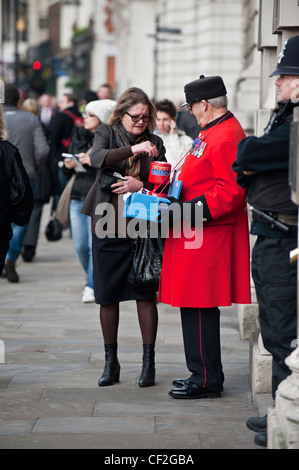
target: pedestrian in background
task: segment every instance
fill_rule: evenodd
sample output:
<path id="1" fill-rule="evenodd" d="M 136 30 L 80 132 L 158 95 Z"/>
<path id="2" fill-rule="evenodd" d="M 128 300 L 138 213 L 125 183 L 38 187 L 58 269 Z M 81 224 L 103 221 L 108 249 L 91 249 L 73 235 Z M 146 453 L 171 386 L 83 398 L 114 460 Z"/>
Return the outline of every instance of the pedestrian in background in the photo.
<path id="1" fill-rule="evenodd" d="M 194 115 L 189 113 L 189 111 L 184 108 L 183 109 L 179 109 L 177 113 L 177 123 L 178 127 L 194 140 L 194 139 L 198 137 L 199 134 L 201 129 L 197 122 L 195 117 Z"/>
<path id="2" fill-rule="evenodd" d="M 11 226 L 12 223 L 18 224 L 19 226 L 26 225 L 29 221 L 33 207 L 33 196 L 29 178 L 22 162 L 22 160 L 17 148 L 7 141 L 8 137 L 4 120 L 2 106 L 0 103 L 0 276 L 2 273 L 6 256 L 13 233 Z"/>
<path id="3" fill-rule="evenodd" d="M 190 148 L 193 142 L 191 137 L 187 136 L 185 132 L 178 128 L 176 120 L 177 112 L 174 103 L 166 99 L 165 100 L 159 101 L 155 104 L 157 116 L 155 134 L 159 135 L 162 139 L 166 150 L 166 156 L 167 162 L 171 164 L 173 170 L 181 162 L 182 158 Z"/>
<path id="4" fill-rule="evenodd" d="M 78 127 L 73 134 L 69 152 L 77 156 L 82 164 L 85 171 L 77 173 L 72 188 L 70 204 L 70 219 L 72 238 L 75 251 L 78 259 L 86 275 L 86 281 L 82 297 L 82 303 L 94 302 L 93 270 L 92 259 L 92 236 L 90 226 L 90 217 L 82 213 L 81 210 L 84 200 L 95 180 L 96 170 L 91 166 L 90 155 L 96 130 L 100 124 L 107 122 L 115 106 L 115 101 L 109 100 L 97 100 L 88 103 L 85 108 L 84 121 L 84 127 Z M 64 159 L 64 171 L 68 179 L 73 175 L 76 164 L 71 158 Z"/>
<path id="5" fill-rule="evenodd" d="M 72 93 L 63 93 L 63 94 L 58 102 L 59 109 L 52 117 L 49 127 L 51 134 L 52 143 L 51 148 L 51 160 L 56 162 L 57 178 L 60 186 L 56 190 L 57 194 L 56 203 L 58 203 L 59 197 L 67 183 L 67 180 L 62 169 L 64 164 L 62 154 L 67 152 L 71 143 L 71 139 L 75 126 L 82 127 L 84 123 L 83 117 L 82 116 L 78 109 L 78 100 L 76 95 Z"/>
<path id="6" fill-rule="evenodd" d="M 80 111 L 82 115 L 85 113 L 86 106 L 89 102 L 93 101 L 97 101 L 98 99 L 97 93 L 91 90 L 87 90 L 84 94 L 84 96 L 81 102 L 80 103 Z"/>
<path id="7" fill-rule="evenodd" d="M 117 355 L 118 341 L 119 311 L 119 303 L 128 300 L 136 300 L 138 317 L 143 343 L 143 366 L 138 386 L 144 387 L 154 385 L 155 381 L 155 347 L 158 319 L 155 292 L 148 292 L 140 291 L 128 285 L 127 280 L 133 259 L 131 242 L 130 238 L 122 235 L 117 225 L 118 217 L 118 211 L 122 211 L 124 194 L 138 191 L 144 187 L 152 190 L 153 186 L 148 181 L 150 166 L 151 162 L 155 160 L 165 161 L 165 149 L 161 138 L 153 134 L 155 126 L 155 109 L 148 97 L 141 89 L 133 87 L 125 91 L 118 100 L 108 124 L 102 124 L 96 132 L 91 155 L 91 163 L 98 170 L 95 183 L 89 192 L 82 207 L 82 212 L 92 217 L 93 231 L 92 239 L 93 247 L 93 265 L 95 300 L 100 306 L 100 321 L 104 340 L 105 354 L 105 366 L 104 371 L 98 382 L 99 386 L 107 386 L 119 381 L 120 367 Z M 101 203 L 108 203 L 114 207 L 116 227 L 115 233 L 101 238 L 96 235 L 96 225 L 101 216 L 96 214 Z M 100 189 L 100 183 L 102 172 L 107 166 L 113 172 L 120 173 L 125 179 L 112 185 L 111 192 L 105 192 Z"/>
<path id="8" fill-rule="evenodd" d="M 257 236 L 252 255 L 252 271 L 259 307 L 259 320 L 264 347 L 272 354 L 272 396 L 274 401 L 278 386 L 291 372 L 284 360 L 292 353 L 292 342 L 297 338 L 297 262 L 290 265 L 290 252 L 297 247 L 298 207 L 291 201 L 291 192 L 288 181 L 289 170 L 290 129 L 294 108 L 299 106 L 299 54 L 299 36 L 294 36 L 286 42 L 280 55 L 276 69 L 270 76 L 278 76 L 275 82 L 277 89 L 277 106 L 272 115 L 263 136 L 259 137 L 251 136 L 241 141 L 238 147 L 237 159 L 233 167 L 237 174 L 237 181 L 242 187 L 247 189 L 249 203 L 252 207 L 253 220 L 250 233 Z M 256 432 L 255 443 L 267 447 L 267 415 L 260 417 L 248 418 L 247 427 Z"/>
<path id="9" fill-rule="evenodd" d="M 55 162 L 51 162 L 51 155 L 49 151 L 46 163 L 37 171 L 34 186 L 34 206 L 33 210 L 22 245 L 22 256 L 24 261 L 31 262 L 35 256 L 37 247 L 43 206 L 49 202 L 50 198 L 54 193 L 54 186 L 55 170 L 54 168 Z M 30 98 L 26 98 L 22 104 L 21 109 L 23 111 L 32 113 L 40 118 L 40 106 L 37 100 Z M 43 131 L 50 148 L 51 145 L 50 132 L 47 125 L 42 122 Z"/>
<path id="10" fill-rule="evenodd" d="M 51 95 L 45 93 L 39 97 L 38 101 L 40 108 L 40 114 L 39 112 L 40 119 L 43 125 L 44 125 L 49 128 L 53 115 L 55 114 L 56 110 L 52 105 L 52 100 Z"/>
<path id="11" fill-rule="evenodd" d="M 104 83 L 100 85 L 97 91 L 97 95 L 98 99 L 109 99 L 113 100 L 114 96 L 113 95 L 113 90 L 111 86 L 107 83 Z"/>
<path id="12" fill-rule="evenodd" d="M 18 89 L 14 85 L 6 84 L 5 89 L 5 104 L 3 107 L 5 122 L 10 141 L 20 152 L 23 164 L 30 179 L 34 191 L 34 182 L 37 172 L 46 162 L 49 152 L 49 147 L 39 119 L 36 115 L 22 111 L 18 109 L 20 97 Z M 13 224 L 13 236 L 10 243 L 5 263 L 5 271 L 8 282 L 19 282 L 19 277 L 16 271 L 15 265 L 20 254 L 23 241 L 27 229 L 27 225 L 21 226 Z"/>

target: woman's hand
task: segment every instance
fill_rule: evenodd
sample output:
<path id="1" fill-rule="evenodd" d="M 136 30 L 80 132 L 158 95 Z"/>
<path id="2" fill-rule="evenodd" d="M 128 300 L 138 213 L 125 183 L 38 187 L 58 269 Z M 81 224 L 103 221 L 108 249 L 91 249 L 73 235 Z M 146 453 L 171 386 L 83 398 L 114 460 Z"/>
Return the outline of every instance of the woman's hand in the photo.
<path id="1" fill-rule="evenodd" d="M 122 195 L 127 193 L 130 192 L 130 193 L 137 192 L 143 187 L 143 183 L 135 178 L 131 176 L 127 176 L 125 181 L 121 181 L 110 186 L 113 188 L 112 192 L 118 195 Z"/>
<path id="2" fill-rule="evenodd" d="M 131 147 L 132 152 L 134 155 L 142 153 L 149 153 L 147 154 L 151 157 L 158 157 L 158 151 L 157 147 L 151 142 L 149 141 L 145 141 Z"/>
<path id="3" fill-rule="evenodd" d="M 64 160 L 64 164 L 66 168 L 70 170 L 75 168 L 76 166 L 76 162 L 69 158 L 65 158 Z"/>
<path id="4" fill-rule="evenodd" d="M 90 156 L 87 154 L 82 152 L 78 154 L 78 157 L 81 163 L 81 164 L 85 164 L 86 165 L 91 166 Z"/>
<path id="5" fill-rule="evenodd" d="M 171 120 L 169 123 L 169 133 L 171 134 L 175 134 L 179 131 L 177 131 L 177 126 L 175 120 Z"/>

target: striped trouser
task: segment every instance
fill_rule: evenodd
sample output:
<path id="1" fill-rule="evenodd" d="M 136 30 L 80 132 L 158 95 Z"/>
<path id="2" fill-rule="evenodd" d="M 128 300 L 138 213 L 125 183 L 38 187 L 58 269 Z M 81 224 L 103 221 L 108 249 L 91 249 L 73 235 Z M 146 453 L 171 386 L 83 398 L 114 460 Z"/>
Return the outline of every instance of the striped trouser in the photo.
<path id="1" fill-rule="evenodd" d="M 203 388 L 217 392 L 221 391 L 224 379 L 222 371 L 220 337 L 220 310 L 216 307 L 214 308 L 181 308 L 181 315 L 184 345 L 187 366 L 191 374 L 190 381 Z"/>

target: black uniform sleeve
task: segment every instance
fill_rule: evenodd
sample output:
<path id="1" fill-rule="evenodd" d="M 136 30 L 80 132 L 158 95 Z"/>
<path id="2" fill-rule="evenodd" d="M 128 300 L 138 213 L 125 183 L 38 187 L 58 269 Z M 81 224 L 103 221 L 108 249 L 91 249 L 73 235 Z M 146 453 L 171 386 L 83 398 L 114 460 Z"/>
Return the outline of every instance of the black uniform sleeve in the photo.
<path id="1" fill-rule="evenodd" d="M 289 149 L 290 127 L 290 123 L 287 122 L 271 132 L 260 137 L 251 136 L 244 139 L 238 144 L 237 154 L 237 158 L 232 167 L 237 174 L 237 183 L 246 188 L 250 183 L 253 177 L 244 175 L 244 171 L 252 171 L 258 173 L 274 170 L 284 170 L 288 169 L 289 159 Z"/>

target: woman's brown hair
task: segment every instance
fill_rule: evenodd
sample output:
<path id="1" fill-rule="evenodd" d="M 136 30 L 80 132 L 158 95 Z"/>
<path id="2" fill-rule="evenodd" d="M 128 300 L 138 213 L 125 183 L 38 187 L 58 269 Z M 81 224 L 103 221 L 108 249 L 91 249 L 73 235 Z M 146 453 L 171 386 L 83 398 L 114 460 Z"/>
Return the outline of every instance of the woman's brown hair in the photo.
<path id="1" fill-rule="evenodd" d="M 113 112 L 108 122 L 109 126 L 121 120 L 122 116 L 128 111 L 128 109 L 137 104 L 141 103 L 148 106 L 150 118 L 147 126 L 150 132 L 153 132 L 156 126 L 156 112 L 155 108 L 153 104 L 144 91 L 139 88 L 135 87 L 131 87 L 121 94 L 117 102 Z"/>

